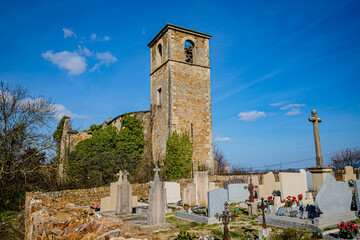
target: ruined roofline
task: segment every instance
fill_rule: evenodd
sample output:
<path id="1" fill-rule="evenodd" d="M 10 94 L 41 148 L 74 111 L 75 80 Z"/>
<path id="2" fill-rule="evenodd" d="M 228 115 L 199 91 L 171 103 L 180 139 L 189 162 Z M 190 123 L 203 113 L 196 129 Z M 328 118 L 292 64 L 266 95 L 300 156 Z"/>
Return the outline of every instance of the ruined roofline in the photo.
<path id="1" fill-rule="evenodd" d="M 148 47 L 152 47 L 167 31 L 168 29 L 172 29 L 178 31 L 191 34 L 196 36 L 201 37 L 208 39 L 209 39 L 213 36 L 208 34 L 207 34 L 189 29 L 181 27 L 171 24 L 166 24 L 164 28 L 149 42 Z"/>
<path id="2" fill-rule="evenodd" d="M 130 112 L 119 115 L 111 120 L 105 123 L 110 124 L 117 119 L 122 117 L 127 114 L 131 114 L 129 115 L 139 113 L 146 113 L 151 111 L 149 110 L 142 110 L 144 111 L 140 111 Z"/>

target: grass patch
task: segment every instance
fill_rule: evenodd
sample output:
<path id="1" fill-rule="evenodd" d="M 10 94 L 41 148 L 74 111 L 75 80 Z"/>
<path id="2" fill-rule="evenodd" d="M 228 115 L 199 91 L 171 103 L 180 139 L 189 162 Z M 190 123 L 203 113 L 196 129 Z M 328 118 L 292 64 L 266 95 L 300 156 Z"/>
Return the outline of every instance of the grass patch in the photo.
<path id="1" fill-rule="evenodd" d="M 24 235 L 25 229 L 24 216 L 25 215 L 20 212 L 14 211 L 8 211 L 0 213 L 0 239 L 13 239 L 15 240 L 20 239 L 24 239 L 25 237 L 25 233 Z"/>

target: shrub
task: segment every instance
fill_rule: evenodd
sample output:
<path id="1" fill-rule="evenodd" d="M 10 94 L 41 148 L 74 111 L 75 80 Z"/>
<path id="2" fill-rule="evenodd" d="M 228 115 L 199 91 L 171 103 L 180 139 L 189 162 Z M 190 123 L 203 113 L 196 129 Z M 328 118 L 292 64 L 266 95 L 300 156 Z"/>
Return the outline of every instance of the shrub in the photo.
<path id="1" fill-rule="evenodd" d="M 175 130 L 169 138 L 167 142 L 166 154 L 166 158 L 164 162 L 165 168 L 165 172 L 168 180 L 175 180 L 189 177 L 192 169 L 192 157 L 193 153 L 192 144 L 187 134 L 178 134 Z"/>

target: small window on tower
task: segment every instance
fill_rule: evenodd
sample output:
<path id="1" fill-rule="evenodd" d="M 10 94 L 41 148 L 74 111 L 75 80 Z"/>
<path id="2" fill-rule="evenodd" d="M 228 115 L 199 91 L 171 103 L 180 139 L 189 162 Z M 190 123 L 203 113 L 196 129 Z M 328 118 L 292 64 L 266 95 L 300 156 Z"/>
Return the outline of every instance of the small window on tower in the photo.
<path id="1" fill-rule="evenodd" d="M 192 42 L 189 40 L 187 40 L 184 45 L 185 55 L 185 61 L 189 63 L 194 63 L 194 46 L 193 42 Z"/>
<path id="2" fill-rule="evenodd" d="M 157 105 L 160 106 L 161 106 L 162 102 L 162 95 L 161 97 L 162 94 L 161 89 L 160 87 L 157 91 Z"/>
<path id="3" fill-rule="evenodd" d="M 162 46 L 160 43 L 158 46 L 158 52 L 161 58 L 162 58 Z"/>

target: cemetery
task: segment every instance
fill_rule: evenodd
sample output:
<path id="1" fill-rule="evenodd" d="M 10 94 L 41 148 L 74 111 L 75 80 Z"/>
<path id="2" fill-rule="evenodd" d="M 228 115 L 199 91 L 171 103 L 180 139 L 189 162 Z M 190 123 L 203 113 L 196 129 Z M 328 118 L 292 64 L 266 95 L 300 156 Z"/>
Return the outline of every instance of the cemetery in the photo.
<path id="1" fill-rule="evenodd" d="M 3 33 L 0 76 L 0 239 L 51 240 L 215 240 L 224 239 L 269 240 L 360 239 L 360 147 L 355 147 L 359 138 L 358 66 L 358 31 L 349 22 L 360 25 L 348 12 L 359 17 L 357 1 L 310 3 L 305 7 L 299 2 L 288 4 L 265 3 L 237 1 L 231 3 L 187 2 L 175 6 L 171 1 L 155 7 L 152 2 L 113 1 L 101 3 L 91 1 L 84 3 L 56 1 L 38 1 L 30 7 L 29 3 L 4 3 L 0 24 Z M 178 22 L 191 22 L 194 27 L 217 33 L 210 47 L 211 34 L 167 23 L 159 30 L 149 19 L 161 25 L 166 18 Z M 56 102 L 42 95 L 31 95 L 30 90 L 42 93 L 45 85 L 60 101 Z M 320 126 L 325 128 L 323 147 L 320 143 Z M 31 79 L 25 85 L 21 84 L 24 77 Z M 181 19 L 174 16 L 181 11 Z M 83 10 L 75 12 L 76 5 Z"/>

